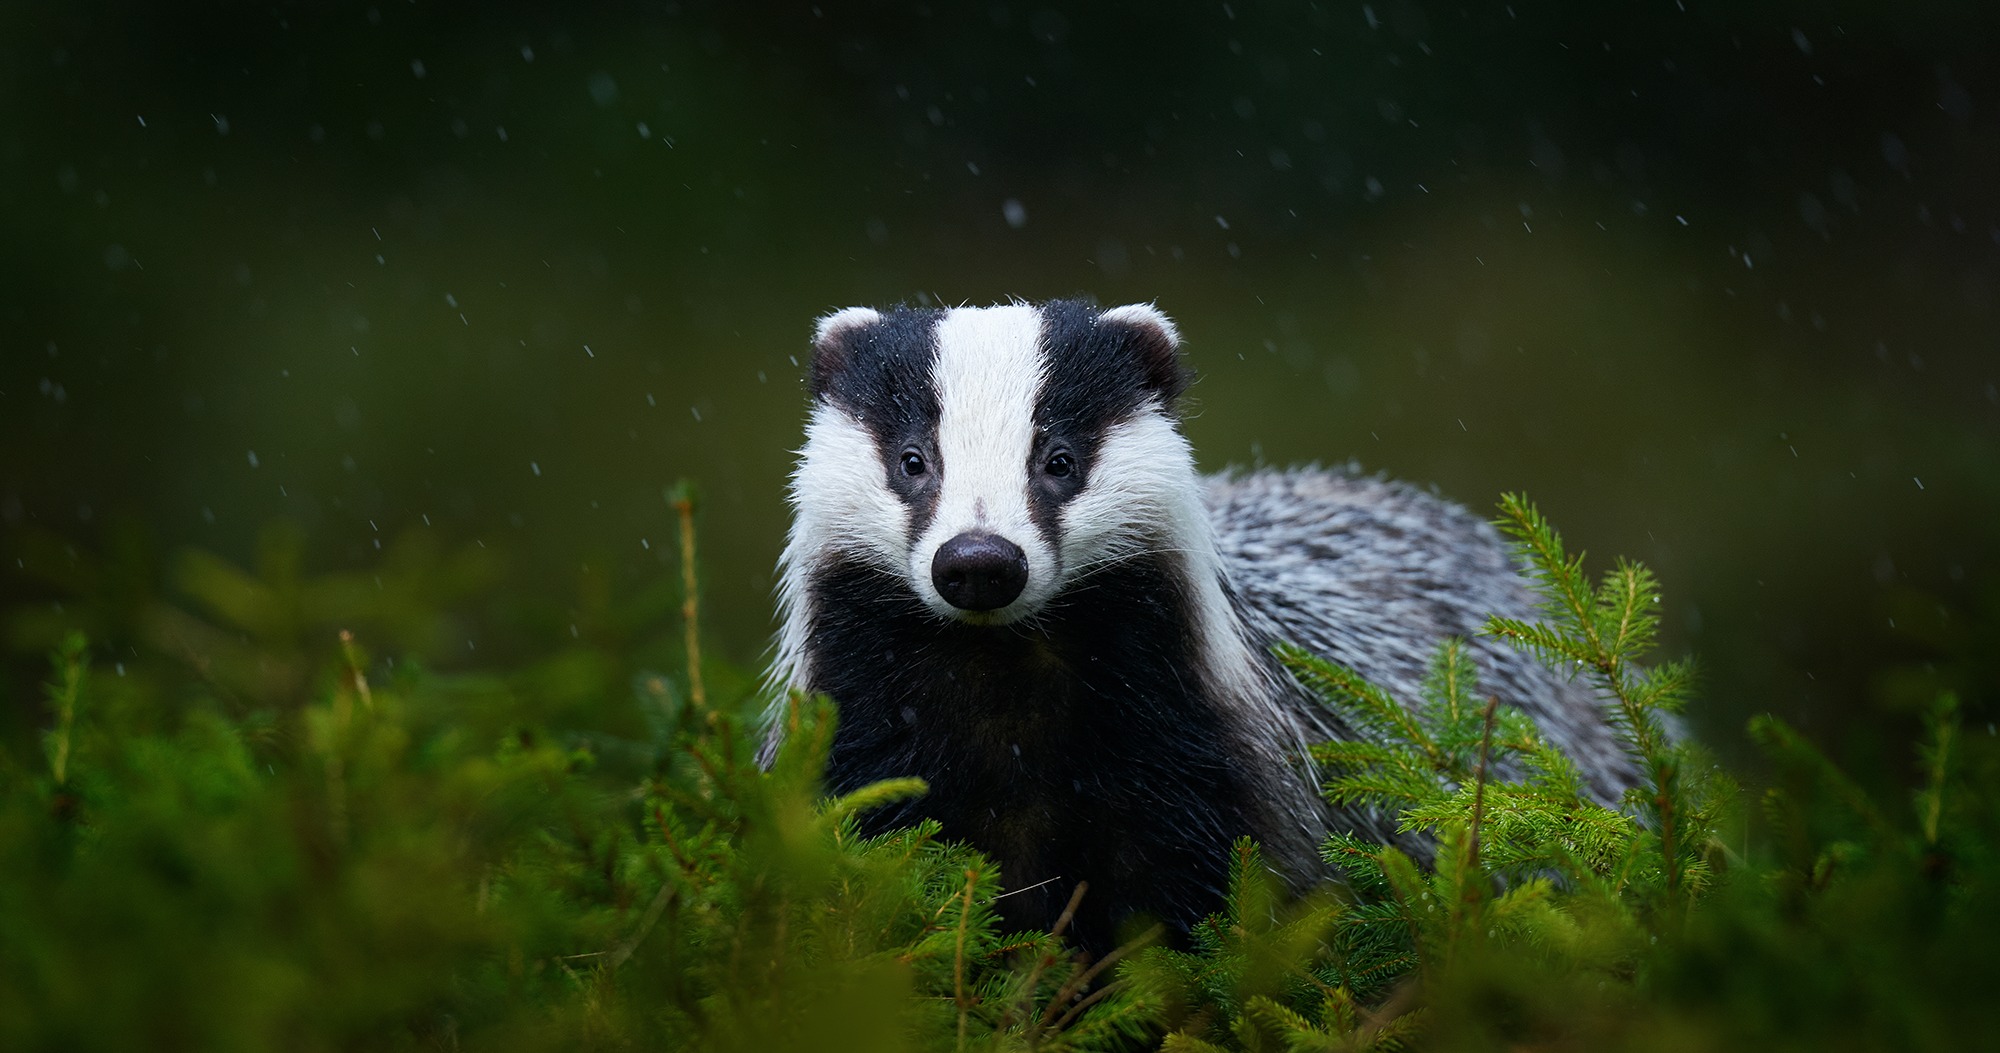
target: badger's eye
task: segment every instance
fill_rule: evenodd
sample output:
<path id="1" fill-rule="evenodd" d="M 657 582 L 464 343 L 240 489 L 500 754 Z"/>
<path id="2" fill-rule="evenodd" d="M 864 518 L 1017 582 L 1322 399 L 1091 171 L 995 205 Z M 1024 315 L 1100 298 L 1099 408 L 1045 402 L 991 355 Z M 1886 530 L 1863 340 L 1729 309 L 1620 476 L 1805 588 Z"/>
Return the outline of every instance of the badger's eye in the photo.
<path id="1" fill-rule="evenodd" d="M 1071 475 L 1076 467 L 1073 457 L 1068 452 L 1058 452 L 1048 458 L 1044 469 L 1047 474 L 1056 477 L 1067 477 Z"/>
<path id="2" fill-rule="evenodd" d="M 923 475 L 927 470 L 927 465 L 923 456 L 915 448 L 904 450 L 901 460 L 901 471 L 907 476 L 914 477 Z"/>

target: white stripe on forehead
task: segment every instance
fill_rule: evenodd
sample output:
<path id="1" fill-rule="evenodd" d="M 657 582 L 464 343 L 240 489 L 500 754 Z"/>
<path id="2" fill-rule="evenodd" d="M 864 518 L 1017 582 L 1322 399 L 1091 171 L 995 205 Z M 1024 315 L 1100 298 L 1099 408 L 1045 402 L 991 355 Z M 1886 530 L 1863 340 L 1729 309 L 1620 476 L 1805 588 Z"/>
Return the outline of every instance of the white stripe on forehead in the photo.
<path id="1" fill-rule="evenodd" d="M 943 486 L 939 518 L 972 510 L 949 508 L 956 499 L 982 498 L 990 516 L 1000 510 L 990 507 L 1006 493 L 1016 494 L 1025 512 L 1028 458 L 1034 441 L 1034 411 L 1042 380 L 1041 317 L 1037 309 L 1023 304 L 988 308 L 958 308 L 945 313 L 936 328 L 937 357 L 934 368 L 941 412 L 938 434 Z"/>
<path id="2" fill-rule="evenodd" d="M 1057 557 L 1034 523 L 1029 504 L 1029 461 L 1035 445 L 1035 409 L 1042 382 L 1041 314 L 1031 305 L 1011 305 L 981 309 L 961 308 L 948 311 L 937 324 L 934 376 L 940 408 L 937 444 L 941 489 L 933 517 L 910 553 L 910 574 L 920 596 L 942 615 L 959 616 L 931 586 L 932 561 L 940 545 L 968 530 L 992 533 L 1022 548 L 1030 574 L 1021 598 L 992 616 L 1000 622 L 1038 608 L 1054 592 Z"/>

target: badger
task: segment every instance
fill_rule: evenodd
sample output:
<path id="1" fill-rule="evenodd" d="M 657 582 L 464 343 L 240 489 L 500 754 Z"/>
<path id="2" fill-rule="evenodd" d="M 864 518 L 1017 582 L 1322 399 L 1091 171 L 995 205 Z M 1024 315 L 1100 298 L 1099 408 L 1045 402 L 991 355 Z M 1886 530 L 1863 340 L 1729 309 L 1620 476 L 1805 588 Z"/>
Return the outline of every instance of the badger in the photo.
<path id="1" fill-rule="evenodd" d="M 1338 811 L 1321 800 L 1308 746 L 1354 733 L 1289 677 L 1271 651 L 1287 641 L 1354 669 L 1398 698 L 1412 701 L 1440 642 L 1465 637 L 1487 692 L 1521 708 L 1578 760 L 1596 797 L 1613 802 L 1635 776 L 1591 690 L 1478 633 L 1488 615 L 1532 616 L 1534 601 L 1522 571 L 1488 523 L 1431 492 L 1346 468 L 1199 474 L 1176 413 L 1189 382 L 1175 325 L 1154 306 L 1057 301 L 974 308 L 846 308 L 818 320 L 809 369 L 810 416 L 789 491 L 794 518 L 780 564 L 773 688 L 830 695 L 839 714 L 826 771 L 827 791 L 842 793 L 885 778 L 921 776 L 929 792 L 864 816 L 871 834 L 930 818 L 998 863 L 1006 892 L 995 903 L 1004 925 L 1046 929 L 1087 882 L 1068 932 L 1077 945 L 1102 954 L 1135 918 L 1152 918 L 1180 934 L 1220 907 L 1233 842 L 1254 837 L 1271 866 L 1297 887 L 1327 878 L 1316 849 L 1331 830 L 1394 840 L 1393 822 L 1369 811 Z M 776 719 L 764 748 L 767 764 L 783 732 Z"/>

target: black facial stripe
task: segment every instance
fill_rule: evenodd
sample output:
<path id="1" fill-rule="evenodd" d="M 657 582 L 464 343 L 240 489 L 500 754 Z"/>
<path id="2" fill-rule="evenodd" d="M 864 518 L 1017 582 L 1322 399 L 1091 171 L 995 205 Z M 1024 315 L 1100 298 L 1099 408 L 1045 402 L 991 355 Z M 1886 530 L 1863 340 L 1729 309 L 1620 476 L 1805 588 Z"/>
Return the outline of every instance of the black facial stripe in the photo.
<path id="1" fill-rule="evenodd" d="M 934 515 L 940 490 L 942 468 L 936 450 L 941 407 L 933 373 L 938 353 L 936 328 L 944 313 L 940 310 L 899 307 L 884 313 L 879 321 L 838 332 L 832 339 L 833 346 L 815 349 L 815 394 L 859 419 L 874 439 L 889 488 L 910 508 L 909 536 L 913 540 L 927 528 Z M 925 473 L 912 477 L 904 471 L 904 452 L 915 449 L 927 464 Z"/>
<path id="2" fill-rule="evenodd" d="M 1131 331 L 1123 326 L 1097 325 L 1098 310 L 1083 301 L 1051 301 L 1040 308 L 1042 319 L 1041 347 L 1045 361 L 1044 380 L 1035 409 L 1037 441 L 1029 466 L 1029 511 L 1039 530 L 1052 548 L 1058 544 L 1061 507 L 1089 485 L 1104 430 L 1131 416 L 1160 393 L 1150 387 L 1145 365 L 1131 344 Z M 1049 457 L 1060 450 L 1071 454 L 1075 465 L 1067 478 L 1049 477 L 1043 470 Z"/>

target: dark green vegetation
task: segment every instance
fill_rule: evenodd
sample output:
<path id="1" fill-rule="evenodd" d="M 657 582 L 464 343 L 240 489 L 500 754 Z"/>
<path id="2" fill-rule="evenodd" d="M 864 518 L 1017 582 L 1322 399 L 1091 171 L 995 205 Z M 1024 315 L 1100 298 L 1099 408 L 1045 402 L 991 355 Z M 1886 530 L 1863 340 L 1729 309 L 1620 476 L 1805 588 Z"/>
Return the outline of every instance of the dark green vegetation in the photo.
<path id="1" fill-rule="evenodd" d="M 1594 551 L 1632 554 L 1673 584 L 1659 650 L 1702 655 L 1702 698 L 1687 720 L 1747 786 L 1715 821 L 1705 762 L 1673 757 L 1674 820 L 1642 828 L 1568 802 L 1524 736 L 1461 682 L 1414 741 L 1395 725 L 1341 784 L 1460 838 L 1470 826 L 1460 789 L 1486 756 L 1477 870 L 1522 869 L 1496 890 L 1447 867 L 1483 897 L 1413 929 L 1393 905 L 1415 887 L 1395 859 L 1344 861 L 1371 900 L 1264 908 L 1254 880 L 1197 961 L 1134 953 L 1151 971 L 1067 1022 L 1280 1046 L 1290 1019 L 1360 1035 L 1419 1004 L 1434 1043 L 1490 1026 L 1521 1043 L 1972 1046 L 1989 958 L 1994 720 L 2000 701 L 2000 357 L 2000 7 L 1848 0 L 1433 2 L 757 3 L 687 0 L 607 4 L 268 3 L 0 3 L 0 1041 L 88 1047 L 668 1044 L 657 1036 L 786 1026 L 825 1046 L 902 1004 L 934 1040 L 955 1042 L 963 989 L 967 1035 L 1063 1024 L 1061 962 L 1016 995 L 1018 957 L 969 920 L 961 988 L 957 930 L 969 858 L 836 842 L 797 769 L 768 782 L 741 767 L 748 674 L 765 639 L 809 321 L 846 304 L 1091 295 L 1106 303 L 1155 300 L 1179 322 L 1199 373 L 1186 430 L 1206 467 L 1354 458 L 1470 502 L 1527 489 Z M 704 704 L 687 678 L 672 517 L 658 490 L 678 476 L 705 481 Z M 1947 690 L 1961 699 L 1959 736 L 1912 764 L 1951 721 L 1927 716 Z M 834 917 L 841 875 L 863 872 L 872 898 Z M 88 647 L 52 670 L 47 656 L 78 630 Z M 837 947 L 842 919 L 878 926 Z"/>
<path id="2" fill-rule="evenodd" d="M 1444 647 L 1415 714 L 1344 671 L 1299 653 L 1286 661 L 1370 738 L 1321 749 L 1333 796 L 1390 809 L 1437 839 L 1435 868 L 1347 837 L 1325 848 L 1349 882 L 1295 902 L 1274 893 L 1250 843 L 1238 846 L 1228 904 L 1183 951 L 1135 943 L 1097 964 L 1071 959 L 1055 936 L 994 931 L 992 867 L 924 827 L 869 841 L 852 835 L 852 814 L 922 785 L 887 782 L 829 802 L 815 786 L 835 714 L 822 700 L 792 699 L 789 742 L 769 774 L 756 769 L 747 682 L 701 660 L 693 575 L 624 604 L 602 598 L 567 651 L 524 665 L 447 673 L 367 650 L 370 630 L 420 643 L 449 630 L 437 598 L 477 578 L 476 560 L 402 553 L 377 580 L 301 577 L 277 541 L 255 577 L 213 559 L 183 559 L 176 602 L 125 595 L 86 575 L 58 620 L 122 642 L 115 653 L 70 634 L 53 657 L 38 741 L 15 738 L 0 759 L 0 1047 L 11 1049 L 1033 1049 L 1130 1048 L 1284 1050 L 1427 1048 L 1678 1049 L 1960 1049 L 1996 1025 L 1986 987 L 1998 925 L 2000 763 L 1989 731 L 1962 729 L 1949 698 L 1932 707 L 1905 799 L 1872 797 L 1778 720 L 1752 726 L 1769 759 L 1769 786 L 1741 794 L 1701 751 L 1662 729 L 1690 692 L 1686 662 L 1642 663 L 1658 625 L 1659 591 L 1646 569 L 1622 562 L 1594 585 L 1531 505 L 1509 498 L 1502 520 L 1542 575 L 1547 608 L 1540 624 L 1495 621 L 1488 630 L 1600 682 L 1648 779 L 1619 812 L 1583 800 L 1573 768 L 1518 717 L 1481 694 L 1460 649 Z M 692 567 L 691 505 L 678 493 L 683 567 Z"/>

